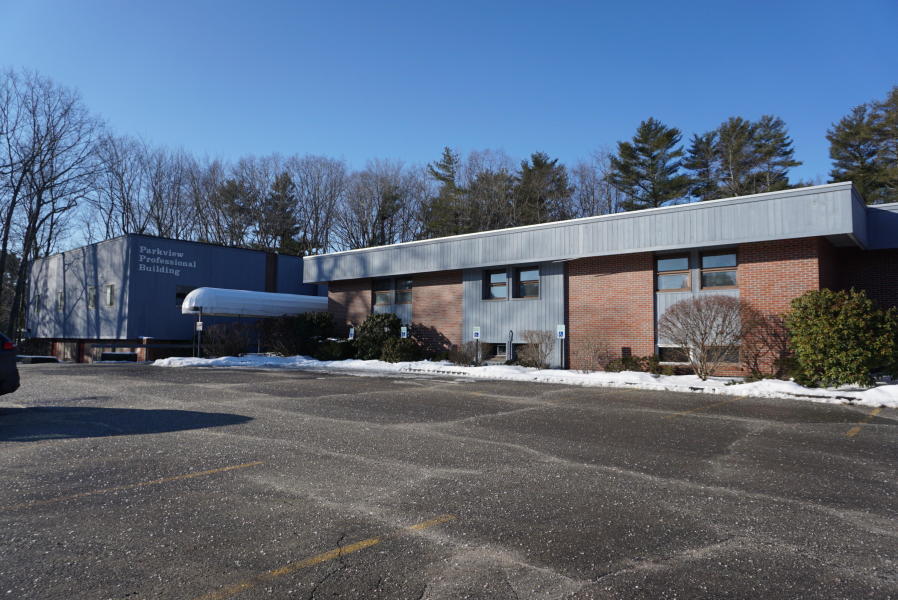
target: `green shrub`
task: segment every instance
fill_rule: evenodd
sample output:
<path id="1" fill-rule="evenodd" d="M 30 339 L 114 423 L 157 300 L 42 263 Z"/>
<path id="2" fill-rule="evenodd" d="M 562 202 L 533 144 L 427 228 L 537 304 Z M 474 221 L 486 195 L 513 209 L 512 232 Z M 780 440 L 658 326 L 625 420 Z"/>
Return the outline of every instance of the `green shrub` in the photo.
<path id="1" fill-rule="evenodd" d="M 423 359 L 423 351 L 420 345 L 414 340 L 410 338 L 389 338 L 384 343 L 380 357 L 381 360 L 393 363 L 415 361 Z"/>
<path id="2" fill-rule="evenodd" d="M 357 358 L 365 360 L 379 359 L 387 341 L 391 339 L 399 339 L 401 324 L 399 318 L 392 314 L 370 314 L 358 329 L 356 333 L 356 351 Z"/>
<path id="3" fill-rule="evenodd" d="M 313 358 L 324 361 L 334 361 L 350 359 L 355 357 L 355 343 L 351 340 L 338 340 L 329 339 L 321 341 L 312 354 Z"/>
<path id="4" fill-rule="evenodd" d="M 877 372 L 896 373 L 898 361 L 898 317 L 894 308 L 882 311 L 861 291 L 834 291 L 822 289 L 808 292 L 792 301 L 790 313 L 786 315 L 785 323 L 790 335 L 790 342 L 798 364 L 800 379 L 808 383 L 824 385 L 860 384 L 867 385 L 874 383 L 873 374 Z"/>
<path id="5" fill-rule="evenodd" d="M 309 355 L 313 353 L 321 341 L 336 334 L 332 315 L 328 313 L 306 313 L 295 316 L 286 316 L 261 320 L 261 328 L 262 344 L 269 350 L 285 356 L 302 355 Z"/>

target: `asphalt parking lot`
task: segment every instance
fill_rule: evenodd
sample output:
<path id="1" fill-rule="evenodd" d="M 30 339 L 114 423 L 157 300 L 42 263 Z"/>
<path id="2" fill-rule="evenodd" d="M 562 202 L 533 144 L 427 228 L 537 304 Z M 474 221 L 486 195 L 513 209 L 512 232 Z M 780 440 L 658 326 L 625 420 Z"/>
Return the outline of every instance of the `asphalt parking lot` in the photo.
<path id="1" fill-rule="evenodd" d="M 309 372 L 185 369 L 111 365 L 23 365 L 21 390 L 0 401 L 0 599 L 94 598 L 390 598 L 898 598 L 898 418 L 896 411 L 776 400 L 416 377 L 367 377 Z"/>

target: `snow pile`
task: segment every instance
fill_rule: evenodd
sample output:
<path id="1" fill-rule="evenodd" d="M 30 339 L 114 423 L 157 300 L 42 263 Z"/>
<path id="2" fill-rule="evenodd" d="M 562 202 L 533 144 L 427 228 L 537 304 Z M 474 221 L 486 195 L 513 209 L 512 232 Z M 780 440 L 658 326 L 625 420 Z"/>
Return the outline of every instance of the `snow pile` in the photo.
<path id="1" fill-rule="evenodd" d="M 792 381 L 768 379 L 749 383 L 733 383 L 732 378 L 715 378 L 704 381 L 693 375 L 668 376 L 628 371 L 616 373 L 549 370 L 503 365 L 472 367 L 463 367 L 444 361 L 439 362 L 425 361 L 390 363 L 376 360 L 363 360 L 321 361 L 302 356 L 286 357 L 259 355 L 207 359 L 178 357 L 156 360 L 152 365 L 163 367 L 190 367 L 194 366 L 331 370 L 365 373 L 415 373 L 483 379 L 551 383 L 600 387 L 616 387 L 660 391 L 690 392 L 771 398 L 804 399 L 820 402 L 839 403 L 850 401 L 860 405 L 898 408 L 898 384 L 883 385 L 869 389 L 832 389 L 806 388 Z"/>

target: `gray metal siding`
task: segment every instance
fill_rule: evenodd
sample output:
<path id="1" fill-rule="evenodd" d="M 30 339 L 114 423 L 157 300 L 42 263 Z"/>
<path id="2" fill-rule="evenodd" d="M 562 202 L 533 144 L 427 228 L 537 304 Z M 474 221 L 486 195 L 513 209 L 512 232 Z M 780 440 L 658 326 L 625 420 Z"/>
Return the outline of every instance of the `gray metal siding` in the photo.
<path id="1" fill-rule="evenodd" d="M 29 306 L 26 325 L 32 337 L 51 338 L 125 338 L 129 309 L 129 289 L 125 238 L 119 238 L 37 260 L 33 263 L 29 296 Z M 106 306 L 105 285 L 115 285 L 115 298 L 113 306 Z M 94 308 L 88 308 L 87 295 L 89 287 L 95 287 L 97 300 Z M 64 293 L 64 307 L 57 308 L 57 295 L 60 291 Z M 35 301 L 38 294 L 41 302 Z"/>
<path id="2" fill-rule="evenodd" d="M 509 331 L 513 332 L 513 343 L 523 343 L 522 330 L 548 330 L 554 333 L 557 325 L 565 323 L 564 276 L 564 263 L 540 263 L 540 298 L 533 299 L 483 300 L 483 269 L 468 269 L 463 272 L 463 341 L 473 341 L 473 326 L 481 327 L 481 341 L 489 343 L 507 343 Z M 550 361 L 552 366 L 561 366 L 560 345 L 556 342 Z M 511 291 L 511 279 L 509 279 L 509 291 Z"/>
<path id="3" fill-rule="evenodd" d="M 425 272 L 515 264 L 647 251 L 659 251 L 815 236 L 850 235 L 864 243 L 866 211 L 858 211 L 852 185 L 845 183 L 639 211 L 417 242 L 304 258 L 304 280 L 315 282 L 396 275 L 412 272 Z"/>

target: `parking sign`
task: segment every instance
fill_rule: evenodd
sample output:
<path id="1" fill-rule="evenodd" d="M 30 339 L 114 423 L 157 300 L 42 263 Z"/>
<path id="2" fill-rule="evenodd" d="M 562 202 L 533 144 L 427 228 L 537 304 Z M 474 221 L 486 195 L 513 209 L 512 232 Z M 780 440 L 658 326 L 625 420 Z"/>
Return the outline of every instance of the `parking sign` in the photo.
<path id="1" fill-rule="evenodd" d="M 477 327 L 473 327 L 473 339 L 477 340 L 480 339 L 481 335 L 481 329 L 478 325 Z"/>
<path id="2" fill-rule="evenodd" d="M 562 339 L 562 340 L 566 338 L 566 325 L 562 324 L 558 324 L 556 329 L 557 333 L 557 339 Z"/>

